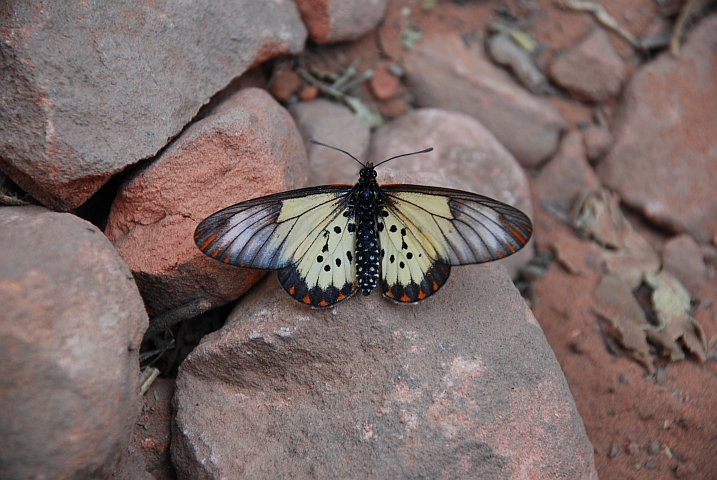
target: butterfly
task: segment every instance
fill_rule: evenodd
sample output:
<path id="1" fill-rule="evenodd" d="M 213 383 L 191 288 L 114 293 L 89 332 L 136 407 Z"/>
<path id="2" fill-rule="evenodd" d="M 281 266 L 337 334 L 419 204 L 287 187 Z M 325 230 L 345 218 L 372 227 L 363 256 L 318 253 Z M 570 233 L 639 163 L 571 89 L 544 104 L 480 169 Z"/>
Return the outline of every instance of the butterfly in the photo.
<path id="1" fill-rule="evenodd" d="M 277 270 L 279 283 L 292 298 L 311 307 L 329 307 L 350 297 L 358 290 L 367 295 L 380 284 L 383 295 L 398 303 L 407 304 L 422 301 L 437 292 L 447 282 L 451 266 L 482 263 L 504 258 L 516 252 L 526 245 L 532 233 L 532 223 L 526 215 L 514 207 L 478 194 L 446 188 L 403 184 L 379 185 L 375 168 L 384 163 L 405 156 L 430 152 L 432 148 L 392 157 L 377 164 L 364 163 L 344 150 L 311 140 L 315 144 L 345 153 L 363 166 L 356 185 L 332 185 L 304 188 L 252 199 L 226 208 L 204 219 L 195 230 L 194 241 L 204 254 L 226 264 L 252 269 Z"/>

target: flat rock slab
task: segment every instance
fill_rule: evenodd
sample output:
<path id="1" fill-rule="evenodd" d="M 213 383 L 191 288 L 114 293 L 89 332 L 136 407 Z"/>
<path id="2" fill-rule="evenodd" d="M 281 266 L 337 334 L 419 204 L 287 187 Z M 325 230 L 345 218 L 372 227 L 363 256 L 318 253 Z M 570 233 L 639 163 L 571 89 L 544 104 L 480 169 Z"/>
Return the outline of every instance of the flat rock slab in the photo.
<path id="1" fill-rule="evenodd" d="M 375 291 L 369 298 L 359 295 L 330 310 L 312 310 L 298 304 L 281 290 L 274 275 L 268 277 L 235 308 L 223 329 L 206 337 L 180 367 L 175 398 L 176 420 L 173 428 L 172 457 L 180 479 L 231 478 L 543 478 L 597 479 L 591 447 L 562 372 L 532 314 L 500 264 L 456 268 L 441 292 L 416 306 L 395 305 Z"/>
<path id="2" fill-rule="evenodd" d="M 308 29 L 310 39 L 317 44 L 333 43 L 354 40 L 372 30 L 382 19 L 387 7 L 387 0 L 294 0 Z"/>
<path id="3" fill-rule="evenodd" d="M 3 9 L 0 30 L 3 53 L 0 57 L 0 84 L 3 94 L 0 104 L 0 167 L 18 184 L 43 203 L 56 209 L 69 210 L 80 205 L 103 185 L 111 176 L 137 161 L 153 156 L 191 120 L 210 97 L 249 68 L 277 55 L 299 53 L 303 47 L 307 33 L 293 1 L 259 2 L 253 0 L 134 3 L 123 1 L 98 4 L 79 1 L 63 2 L 20 1 L 12 0 Z"/>
<path id="4" fill-rule="evenodd" d="M 0 479 L 60 479 L 64 478 L 103 479 L 109 475 L 128 444 L 141 404 L 138 375 L 140 342 L 147 327 L 147 318 L 140 295 L 130 272 L 105 237 L 95 226 L 71 214 L 51 212 L 38 206 L 0 207 L 0 433 Z"/>
<path id="5" fill-rule="evenodd" d="M 652 221 L 674 231 L 688 233 L 700 243 L 717 242 L 717 128 L 717 110 L 715 106 L 717 89 L 717 15 L 712 15 L 700 23 L 689 33 L 677 60 L 668 51 L 643 67 L 633 76 L 625 89 L 615 121 L 615 146 L 598 166 L 597 172 L 603 183 L 616 191 L 627 205 L 641 212 Z"/>

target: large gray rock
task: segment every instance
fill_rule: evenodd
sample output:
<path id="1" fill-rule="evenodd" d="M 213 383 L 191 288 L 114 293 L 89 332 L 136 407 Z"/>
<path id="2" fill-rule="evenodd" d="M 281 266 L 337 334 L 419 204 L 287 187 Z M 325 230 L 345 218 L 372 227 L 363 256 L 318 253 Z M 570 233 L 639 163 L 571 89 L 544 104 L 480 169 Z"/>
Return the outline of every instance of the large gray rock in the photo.
<path id="1" fill-rule="evenodd" d="M 139 3 L 124 1 L 98 4 L 84 1 L 52 2 L 10 0 L 4 7 L 0 27 L 0 87 L 3 93 L 0 99 L 0 167 L 17 183 L 46 205 L 65 210 L 79 206 L 116 173 L 139 160 L 153 156 L 191 120 L 211 96 L 252 66 L 275 56 L 301 52 L 307 33 L 293 2 L 257 2 L 253 0 Z"/>
<path id="2" fill-rule="evenodd" d="M 241 269 L 223 264 L 204 255 L 194 243 L 194 230 L 201 220 L 225 207 L 253 198 L 304 186 L 306 181 L 307 159 L 302 139 L 291 116 L 264 90 L 251 88 L 240 91 L 223 103 L 213 114 L 194 124 L 170 145 L 159 158 L 138 173 L 119 190 L 111 210 L 105 232 L 134 274 L 151 316 L 197 301 L 206 301 L 213 307 L 222 305 L 244 294 L 265 272 L 255 270 Z"/>
<path id="3" fill-rule="evenodd" d="M 404 57 L 406 80 L 414 95 L 418 106 L 458 111 L 474 117 L 487 127 L 523 166 L 533 167 L 550 157 L 557 150 L 560 134 L 568 126 L 556 110 L 546 99 L 535 96 L 518 85 L 508 73 L 491 63 L 477 46 L 466 47 L 458 35 L 429 38 L 416 43 L 415 49 Z"/>
<path id="4" fill-rule="evenodd" d="M 676 60 L 668 51 L 641 68 L 632 78 L 625 89 L 614 123 L 615 145 L 598 167 L 597 172 L 603 183 L 616 191 L 627 205 L 641 212 L 651 220 L 673 231 L 689 233 L 697 242 L 708 243 L 717 241 L 717 126 L 717 110 L 715 106 L 717 89 L 717 14 L 700 22 L 689 34 Z"/>
<path id="5" fill-rule="evenodd" d="M 111 473 L 122 451 L 126 450 L 141 403 L 139 392 L 139 346 L 148 321 L 142 301 L 130 272 L 104 236 L 96 227 L 70 214 L 50 212 L 40 207 L 0 207 L 0 384 L 0 479 L 104 478 Z"/>
<path id="6" fill-rule="evenodd" d="M 516 160 L 486 127 L 473 118 L 460 113 L 428 108 L 417 110 L 386 124 L 374 133 L 368 159 L 376 163 L 394 156 L 433 147 L 433 152 L 396 159 L 377 169 L 379 183 L 415 183 L 467 190 L 490 197 L 516 207 L 532 218 L 533 213 L 530 188 L 524 171 Z M 534 246 L 530 243 L 524 249 L 502 262 L 513 276 L 517 276 L 519 268 L 531 259 Z"/>
<path id="7" fill-rule="evenodd" d="M 278 286 L 274 276 L 268 277 L 235 308 L 223 329 L 206 337 L 181 366 L 174 400 L 176 415 L 172 438 L 172 457 L 179 479 L 240 478 L 466 478 L 596 479 L 592 448 L 559 365 L 532 314 L 500 265 L 457 267 L 441 292 L 415 306 L 395 305 L 375 291 L 369 298 L 358 295 L 327 311 L 312 310 L 297 303 Z"/>

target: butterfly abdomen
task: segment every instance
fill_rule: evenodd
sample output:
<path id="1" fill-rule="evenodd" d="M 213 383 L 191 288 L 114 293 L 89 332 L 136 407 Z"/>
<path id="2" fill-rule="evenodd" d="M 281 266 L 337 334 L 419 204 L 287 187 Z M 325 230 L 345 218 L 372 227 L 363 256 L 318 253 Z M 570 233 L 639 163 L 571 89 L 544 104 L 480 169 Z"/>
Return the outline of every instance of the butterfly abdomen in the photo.
<path id="1" fill-rule="evenodd" d="M 358 286 L 364 295 L 369 295 L 373 289 L 377 287 L 379 276 L 379 243 L 377 231 L 377 212 L 380 208 L 377 188 L 375 184 L 357 184 L 357 194 L 355 212 L 357 225 L 356 246 L 356 274 Z"/>

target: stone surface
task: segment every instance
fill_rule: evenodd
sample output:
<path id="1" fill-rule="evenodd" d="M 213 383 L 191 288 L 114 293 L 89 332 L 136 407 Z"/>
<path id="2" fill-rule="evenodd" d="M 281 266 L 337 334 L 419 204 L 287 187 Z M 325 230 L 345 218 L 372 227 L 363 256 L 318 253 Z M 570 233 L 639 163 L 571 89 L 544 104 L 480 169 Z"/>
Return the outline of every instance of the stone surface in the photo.
<path id="1" fill-rule="evenodd" d="M 59 209 L 72 209 L 83 203 L 113 175 L 139 160 L 152 157 L 183 129 L 210 97 L 247 69 L 275 56 L 301 52 L 306 38 L 306 31 L 293 2 L 218 1 L 181 3 L 153 2 L 141 4 L 116 2 L 100 5 L 80 1 L 44 3 L 11 0 L 3 9 L 0 31 L 3 53 L 0 57 L 0 87 L 3 93 L 0 103 L 0 167 L 18 184 L 46 205 Z"/>
<path id="2" fill-rule="evenodd" d="M 0 391 L 0 479 L 106 478 L 127 446 L 140 406 L 138 374 L 140 341 L 147 326 L 147 318 L 142 301 L 129 270 L 100 231 L 87 222 L 67 213 L 54 213 L 38 206 L 0 207 Z"/>
<path id="3" fill-rule="evenodd" d="M 583 137 L 583 141 L 585 148 L 585 152 L 589 161 L 594 164 L 598 162 L 607 154 L 614 144 L 614 137 L 608 128 L 598 125 L 592 124 L 581 131 Z"/>
<path id="4" fill-rule="evenodd" d="M 155 316 L 167 310 L 198 300 L 209 300 L 214 307 L 231 301 L 245 292 L 264 274 L 260 271 L 241 269 L 222 264 L 202 254 L 194 243 L 193 234 L 199 221 L 223 208 L 256 197 L 303 186 L 306 180 L 307 161 L 303 142 L 292 118 L 265 90 L 247 89 L 237 93 L 218 108 L 213 114 L 194 124 L 169 146 L 160 157 L 136 175 L 120 189 L 111 210 L 105 232 L 134 274 L 150 315 Z"/>
<path id="5" fill-rule="evenodd" d="M 377 163 L 393 156 L 433 147 L 433 152 L 397 159 L 377 169 L 379 183 L 415 183 L 448 187 L 471 191 L 493 198 L 516 207 L 532 218 L 531 193 L 525 173 L 516 160 L 484 126 L 473 118 L 463 114 L 435 109 L 419 109 L 382 126 L 374 133 L 368 160 Z M 513 277 L 517 275 L 518 269 L 533 256 L 532 242 L 522 250 L 503 262 Z"/>
<path id="6" fill-rule="evenodd" d="M 370 80 L 369 85 L 375 98 L 379 100 L 388 100 L 395 94 L 400 84 L 400 80 L 387 69 L 388 62 L 383 62 L 380 66 L 374 70 L 374 74 Z"/>
<path id="7" fill-rule="evenodd" d="M 565 89 L 578 99 L 599 103 L 617 96 L 627 76 L 627 70 L 622 60 L 612 46 L 606 34 L 601 27 L 596 27 L 593 32 L 563 55 L 556 58 L 549 67 L 549 74 L 552 80 Z"/>
<path id="8" fill-rule="evenodd" d="M 700 247 L 690 235 L 682 234 L 674 237 L 664 244 L 662 253 L 663 269 L 669 272 L 683 284 L 693 298 L 699 298 L 701 289 L 707 282 L 708 270 L 703 259 L 703 254 Z"/>
<path id="9" fill-rule="evenodd" d="M 417 42 L 413 51 L 405 56 L 406 81 L 415 96 L 417 105 L 421 107 L 431 107 L 457 111 L 474 117 L 486 126 L 523 166 L 533 167 L 548 158 L 557 150 L 560 134 L 567 126 L 554 107 L 546 100 L 531 94 L 518 85 L 509 74 L 487 60 L 477 46 L 468 47 L 456 36 L 437 36 Z"/>
<path id="10" fill-rule="evenodd" d="M 699 243 L 714 242 L 717 237 L 717 128 L 717 110 L 713 107 L 717 94 L 717 15 L 712 15 L 694 27 L 687 36 L 678 59 L 674 59 L 668 51 L 641 68 L 628 83 L 614 121 L 615 145 L 598 167 L 597 172 L 603 183 L 618 192 L 626 204 L 642 213 L 654 222 L 673 231 L 689 233 Z"/>
<path id="11" fill-rule="evenodd" d="M 313 186 L 331 184 L 355 184 L 358 179 L 359 165 L 345 154 L 325 147 L 312 144 L 308 140 L 313 139 L 347 151 L 361 161 L 365 162 L 370 143 L 370 129 L 347 106 L 324 99 L 318 99 L 308 102 L 302 102 L 292 105 L 289 109 L 304 140 L 309 160 L 308 185 Z"/>
<path id="12" fill-rule="evenodd" d="M 369 298 L 358 295 L 332 310 L 310 310 L 293 301 L 270 276 L 234 310 L 223 329 L 207 336 L 180 367 L 174 404 L 177 413 L 173 427 L 172 458 L 179 478 L 440 478 L 596 478 L 592 450 L 559 367 L 531 313 L 500 264 L 456 268 L 441 292 L 414 307 L 393 304 L 375 291 Z"/>
<path id="13" fill-rule="evenodd" d="M 519 82 L 534 94 L 545 94 L 548 90 L 548 81 L 544 74 L 539 70 L 533 61 L 531 54 L 516 43 L 507 34 L 499 33 L 490 37 L 486 41 L 486 50 L 495 63 L 509 68 Z"/>
<path id="14" fill-rule="evenodd" d="M 156 480 L 172 480 L 177 478 L 171 463 L 170 450 L 172 415 L 171 401 L 174 395 L 174 389 L 175 379 L 158 377 L 150 387 L 148 391 L 142 398 L 142 413 L 135 424 L 131 443 L 126 451 L 122 453 L 122 458 L 118 466 L 108 480 L 137 480 L 145 478 Z"/>
<path id="15" fill-rule="evenodd" d="M 349 0 L 294 0 L 309 31 L 309 39 L 318 44 L 323 44 L 354 40 L 367 33 L 377 26 L 386 11 L 387 0 L 365 0 L 361 1 Z"/>
<path id="16" fill-rule="evenodd" d="M 575 131 L 570 131 L 561 141 L 560 148 L 556 154 L 542 169 L 534 182 L 535 195 L 539 202 L 548 204 L 561 210 L 566 213 L 570 211 L 575 200 L 588 192 L 599 192 L 601 187 L 600 182 L 587 160 L 582 133 Z"/>

